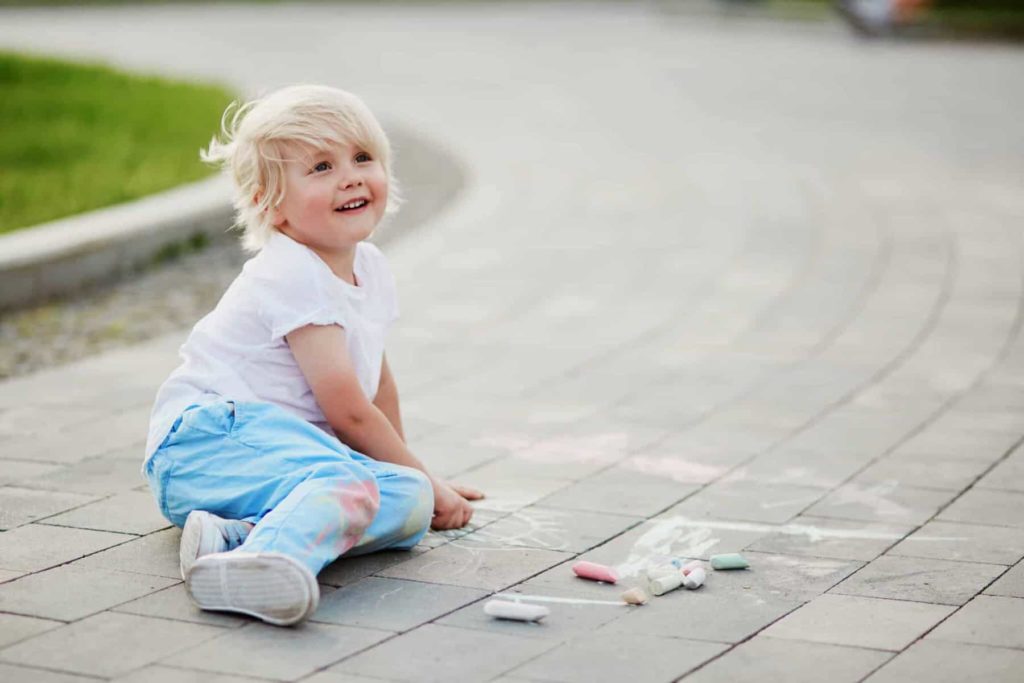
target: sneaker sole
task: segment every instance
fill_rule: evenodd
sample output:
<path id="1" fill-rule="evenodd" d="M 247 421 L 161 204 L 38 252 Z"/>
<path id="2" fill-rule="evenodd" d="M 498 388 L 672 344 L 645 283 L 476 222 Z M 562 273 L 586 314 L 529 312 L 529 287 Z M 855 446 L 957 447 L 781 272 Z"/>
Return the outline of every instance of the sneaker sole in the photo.
<path id="1" fill-rule="evenodd" d="M 319 600 L 319 591 L 315 578 L 306 567 L 290 557 L 277 553 L 222 553 L 199 558 L 187 576 L 186 585 L 194 603 L 203 610 L 236 612 L 257 618 L 271 624 L 285 626 L 302 621 L 316 610 Z"/>

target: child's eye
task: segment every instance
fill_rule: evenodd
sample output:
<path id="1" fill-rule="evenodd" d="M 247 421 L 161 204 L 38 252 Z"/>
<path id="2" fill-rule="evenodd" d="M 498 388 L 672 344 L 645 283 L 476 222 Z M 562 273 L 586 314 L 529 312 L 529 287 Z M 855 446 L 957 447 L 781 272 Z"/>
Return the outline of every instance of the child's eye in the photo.
<path id="1" fill-rule="evenodd" d="M 326 170 L 330 168 L 329 162 L 323 161 L 317 164 L 313 167 L 313 171 L 318 172 L 322 170 Z"/>
<path id="2" fill-rule="evenodd" d="M 363 162 L 372 161 L 372 157 L 368 153 L 364 152 L 359 152 L 355 158 L 357 162 Z"/>

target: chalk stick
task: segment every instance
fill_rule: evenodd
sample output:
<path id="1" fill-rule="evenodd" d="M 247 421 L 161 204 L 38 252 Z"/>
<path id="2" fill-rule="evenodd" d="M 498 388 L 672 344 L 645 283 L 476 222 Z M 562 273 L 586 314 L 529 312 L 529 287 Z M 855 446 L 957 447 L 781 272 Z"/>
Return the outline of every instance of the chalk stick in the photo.
<path id="1" fill-rule="evenodd" d="M 694 560 L 681 567 L 681 571 L 684 576 L 688 576 L 693 570 L 698 569 L 703 570 L 703 563 L 698 560 Z"/>
<path id="2" fill-rule="evenodd" d="M 618 581 L 619 577 L 616 571 L 609 567 L 587 561 L 579 561 L 572 565 L 572 570 L 578 577 L 591 580 L 614 584 Z"/>
<path id="3" fill-rule="evenodd" d="M 673 590 L 681 586 L 685 577 L 679 571 L 674 573 L 652 578 L 649 582 L 649 589 L 652 594 L 656 596 L 660 596 Z"/>
<path id="4" fill-rule="evenodd" d="M 699 588 L 702 586 L 706 577 L 706 571 L 701 567 L 694 567 L 688 574 L 684 576 L 682 584 L 684 588 L 692 590 Z"/>
<path id="5" fill-rule="evenodd" d="M 649 599 L 649 597 L 644 589 L 639 587 L 634 587 L 622 593 L 621 596 L 622 600 L 628 604 L 635 605 L 644 605 Z"/>
<path id="6" fill-rule="evenodd" d="M 501 619 L 529 622 L 539 620 L 549 615 L 550 611 L 547 607 L 525 603 L 497 600 L 491 600 L 484 604 L 484 612 L 490 616 Z"/>
<path id="7" fill-rule="evenodd" d="M 741 555 L 737 553 L 723 554 L 715 555 L 710 558 L 711 565 L 714 569 L 719 570 L 745 569 L 750 566 L 749 562 Z"/>

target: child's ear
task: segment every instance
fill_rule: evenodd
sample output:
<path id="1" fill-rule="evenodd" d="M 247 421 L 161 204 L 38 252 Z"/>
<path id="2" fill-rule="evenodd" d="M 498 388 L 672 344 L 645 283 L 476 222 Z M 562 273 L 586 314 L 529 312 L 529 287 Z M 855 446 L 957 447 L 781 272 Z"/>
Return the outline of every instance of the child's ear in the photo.
<path id="1" fill-rule="evenodd" d="M 274 227 L 278 227 L 284 220 L 283 215 L 277 207 L 272 207 L 265 210 L 269 212 L 271 223 Z M 260 200 L 260 193 L 258 192 L 253 195 L 253 203 L 258 205 Z"/>

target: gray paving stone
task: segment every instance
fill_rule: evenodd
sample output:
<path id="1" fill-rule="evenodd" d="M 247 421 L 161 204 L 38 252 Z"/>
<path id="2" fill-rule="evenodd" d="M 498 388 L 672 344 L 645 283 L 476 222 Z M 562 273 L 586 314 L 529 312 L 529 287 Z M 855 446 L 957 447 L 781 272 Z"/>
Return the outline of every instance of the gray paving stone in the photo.
<path id="1" fill-rule="evenodd" d="M 521 546 L 571 552 L 583 552 L 643 521 L 642 517 L 612 515 L 594 512 L 569 511 L 533 505 L 515 512 L 462 537 L 460 542 L 478 544 L 485 547 Z"/>
<path id="2" fill-rule="evenodd" d="M 22 487 L 105 496 L 132 490 L 145 483 L 140 473 L 143 449 L 141 445 L 121 452 L 110 453 L 106 456 L 84 459 L 54 472 L 21 481 Z"/>
<path id="3" fill-rule="evenodd" d="M 1019 598 L 983 595 L 979 595 L 926 636 L 928 640 L 951 641 L 1020 649 L 1024 649 L 1024 600 Z"/>
<path id="4" fill-rule="evenodd" d="M 75 562 L 76 566 L 88 568 L 106 568 L 164 577 L 177 580 L 181 578 L 179 566 L 179 544 L 181 531 L 177 526 L 126 542 L 112 549 L 91 555 Z"/>
<path id="5" fill-rule="evenodd" d="M 684 484 L 671 479 L 646 473 L 631 471 L 622 466 L 572 484 L 542 499 L 539 504 L 547 507 L 618 514 L 652 515 L 666 509 L 697 489 L 696 484 Z"/>
<path id="6" fill-rule="evenodd" d="M 1024 558 L 1024 529 L 1009 527 L 931 521 L 889 550 L 889 555 L 982 562 L 1010 565 Z"/>
<path id="7" fill-rule="evenodd" d="M 965 493 L 937 516 L 938 520 L 980 524 L 984 525 L 1024 527 L 1024 492 L 1013 492 L 974 488 Z"/>
<path id="8" fill-rule="evenodd" d="M 733 683 L 761 683 L 765 681 L 785 681 L 789 683 L 816 683 L 825 680 L 835 683 L 855 683 L 889 659 L 892 655 L 885 652 L 820 643 L 786 641 L 767 637 L 758 636 L 744 643 L 685 678 L 688 683 L 729 681 Z"/>
<path id="9" fill-rule="evenodd" d="M 143 406 L 99 420 L 71 426 L 61 431 L 47 431 L 43 433 L 9 439 L 4 443 L 4 452 L 17 459 L 70 464 L 104 455 L 115 451 L 136 447 L 141 459 L 151 406 Z M 98 407 L 85 401 L 77 404 Z M 70 405 L 77 405 L 72 401 Z"/>
<path id="10" fill-rule="evenodd" d="M 4 613 L 0 613 L 0 649 L 35 635 L 63 625 L 62 622 Z"/>
<path id="11" fill-rule="evenodd" d="M 984 472 L 988 465 L 985 461 L 970 459 L 942 457 L 918 454 L 908 454 L 900 457 L 886 457 L 876 462 L 858 474 L 853 480 L 863 485 L 893 481 L 899 483 L 907 483 L 924 488 L 934 488 L 960 491 L 969 485 Z"/>
<path id="12" fill-rule="evenodd" d="M 303 683 L 381 683 L 382 679 L 342 673 L 333 671 L 322 671 L 316 673 L 309 677 L 302 679 Z"/>
<path id="13" fill-rule="evenodd" d="M 395 681 L 445 682 L 456 679 L 469 682 L 489 680 L 544 652 L 555 645 L 542 639 L 518 637 L 428 624 L 350 658 L 330 668 L 331 672 L 359 675 Z"/>
<path id="14" fill-rule="evenodd" d="M 158 665 L 150 665 L 114 679 L 119 683 L 243 683 L 254 680 L 249 677 L 243 677 L 211 673 L 206 671 L 197 671 Z"/>
<path id="15" fill-rule="evenodd" d="M 804 555 L 831 559 L 870 561 L 881 555 L 884 551 L 909 533 L 914 527 L 807 516 L 798 516 L 775 532 L 756 541 L 748 546 L 749 550 L 790 555 Z"/>
<path id="16" fill-rule="evenodd" d="M 981 488 L 989 488 L 1024 492 L 1024 451 L 1018 450 L 995 467 L 978 482 L 977 486 Z"/>
<path id="17" fill-rule="evenodd" d="M 224 631 L 213 627 L 125 614 L 102 613 L 45 633 L 0 651 L 0 659 L 12 663 L 41 666 L 81 674 L 104 677 L 113 677 L 143 666 L 174 652 L 220 635 Z"/>
<path id="18" fill-rule="evenodd" d="M 296 680 L 328 665 L 385 639 L 393 634 L 386 631 L 307 622 L 288 629 L 256 623 L 226 632 L 219 637 L 189 649 L 177 648 L 181 652 L 162 659 L 161 663 L 173 666 L 235 675 L 263 677 L 284 680 Z"/>
<path id="19" fill-rule="evenodd" d="M 676 514 L 696 519 L 703 518 L 746 521 L 762 523 L 785 523 L 820 499 L 825 493 L 823 489 L 788 485 L 756 482 L 718 482 L 703 489 L 667 511 L 667 515 Z"/>
<path id="20" fill-rule="evenodd" d="M 5 570 L 0 570 L 0 583 L 7 582 L 24 575 L 29 572 Z"/>
<path id="21" fill-rule="evenodd" d="M 0 610 L 20 614 L 67 621 L 78 619 L 164 588 L 181 580 L 102 569 L 88 569 L 71 564 L 29 575 L 0 585 Z"/>
<path id="22" fill-rule="evenodd" d="M 184 583 L 179 583 L 166 588 L 114 607 L 113 611 L 152 617 L 176 620 L 230 628 L 250 623 L 250 618 L 223 612 L 204 611 L 195 606 L 186 591 Z"/>
<path id="23" fill-rule="evenodd" d="M 905 600 L 954 605 L 962 605 L 984 589 L 989 583 L 1003 572 L 1004 568 L 998 565 L 914 558 L 884 556 L 875 560 L 830 590 L 830 593 Z"/>
<path id="24" fill-rule="evenodd" d="M 43 476 L 61 469 L 61 465 L 50 463 L 43 463 L 11 459 L 4 447 L 4 443 L 0 440 L 0 479 L 0 485 L 16 485 L 24 480 Z"/>
<path id="25" fill-rule="evenodd" d="M 726 481 L 750 481 L 785 485 L 818 487 L 831 489 L 840 485 L 862 468 L 863 464 L 860 460 L 847 455 L 829 450 L 814 452 L 791 447 L 787 445 L 780 449 L 759 455 L 753 460 L 728 474 Z"/>
<path id="26" fill-rule="evenodd" d="M 1024 670 L 1024 651 L 958 643 L 933 641 L 928 639 L 917 642 L 894 658 L 866 680 L 872 683 L 902 683 L 906 681 L 928 681 L 932 683 L 958 683 L 969 680 L 982 680 L 993 683 L 1016 683 Z"/>
<path id="27" fill-rule="evenodd" d="M 511 674 L 544 680 L 588 683 L 595 680 L 627 680 L 639 682 L 667 682 L 672 681 L 723 651 L 726 646 L 719 644 L 659 636 L 597 633 L 578 637 L 513 670 Z M 642 660 L 643 667 L 636 666 Z"/>
<path id="28" fill-rule="evenodd" d="M 469 472 L 451 481 L 473 486 L 484 492 L 487 497 L 474 503 L 476 509 L 487 509 L 511 512 L 532 504 L 573 483 L 568 479 L 552 479 L 532 477 L 519 477 L 499 475 L 477 476 L 475 472 Z"/>
<path id="29" fill-rule="evenodd" d="M 380 576 L 493 590 L 499 590 L 523 580 L 572 557 L 569 553 L 529 548 L 487 548 L 460 542 L 453 542 L 419 555 L 408 562 L 390 567 L 378 573 Z"/>
<path id="30" fill-rule="evenodd" d="M 949 491 L 918 488 L 890 482 L 866 485 L 850 483 L 837 489 L 817 503 L 804 511 L 806 515 L 897 524 L 922 524 L 932 517 L 940 507 L 949 501 L 955 494 Z"/>
<path id="31" fill-rule="evenodd" d="M 44 491 L 8 486 L 0 487 L 0 530 L 8 530 L 85 504 L 95 500 L 95 496 L 49 491 Z"/>
<path id="32" fill-rule="evenodd" d="M 1020 564 L 1014 566 L 984 591 L 987 594 L 1024 598 L 1024 565 Z"/>
<path id="33" fill-rule="evenodd" d="M 945 456 L 994 462 L 1007 453 L 1018 441 L 1019 435 L 997 432 L 987 432 L 975 430 L 956 430 L 934 427 L 925 430 L 902 444 L 894 451 L 894 455 L 911 452 L 924 455 Z"/>
<path id="34" fill-rule="evenodd" d="M 800 606 L 801 601 L 782 597 L 761 595 L 741 585 L 723 582 L 717 573 L 709 577 L 704 587 L 696 591 L 677 590 L 653 600 L 641 608 L 632 609 L 602 627 L 602 631 L 626 634 L 641 634 L 731 643 L 741 642 Z M 616 597 L 624 586 L 613 592 Z"/>
<path id="35" fill-rule="evenodd" d="M 822 595 L 808 603 L 766 629 L 762 634 L 770 637 L 894 651 L 902 650 L 937 623 L 954 611 L 955 607 L 912 602 L 837 595 Z"/>
<path id="36" fill-rule="evenodd" d="M 62 673 L 36 668 L 32 668 L 0 663 L 0 678 L 7 683 L 84 683 L 97 680 L 93 678 Z"/>
<path id="37" fill-rule="evenodd" d="M 738 571 L 714 571 L 712 578 L 716 584 L 749 590 L 764 598 L 770 597 L 787 600 L 808 600 L 824 592 L 858 570 L 862 566 L 861 562 L 812 557 L 769 554 L 744 550 L 743 555 L 750 563 L 750 569 Z"/>
<path id="38" fill-rule="evenodd" d="M 317 611 L 312 617 L 314 621 L 379 629 L 398 632 L 405 631 L 428 622 L 486 596 L 487 591 L 462 587 L 378 577 L 368 577 L 356 583 L 341 588 L 322 598 Z"/>
<path id="39" fill-rule="evenodd" d="M 393 566 L 397 566 L 409 562 L 426 552 L 429 548 L 418 546 L 408 551 L 402 550 L 387 550 L 365 555 L 350 557 L 341 557 L 321 571 L 317 578 L 320 583 L 335 586 L 348 585 Z"/>
<path id="40" fill-rule="evenodd" d="M 94 503 L 88 504 L 71 511 L 47 518 L 46 524 L 143 535 L 173 526 L 162 517 L 151 493 L 147 491 L 129 491 Z"/>
<path id="41" fill-rule="evenodd" d="M 69 562 L 83 556 L 129 541 L 134 537 L 129 535 L 52 526 L 41 524 L 31 524 L 0 534 L 0 564 L 4 569 L 34 572 Z"/>

